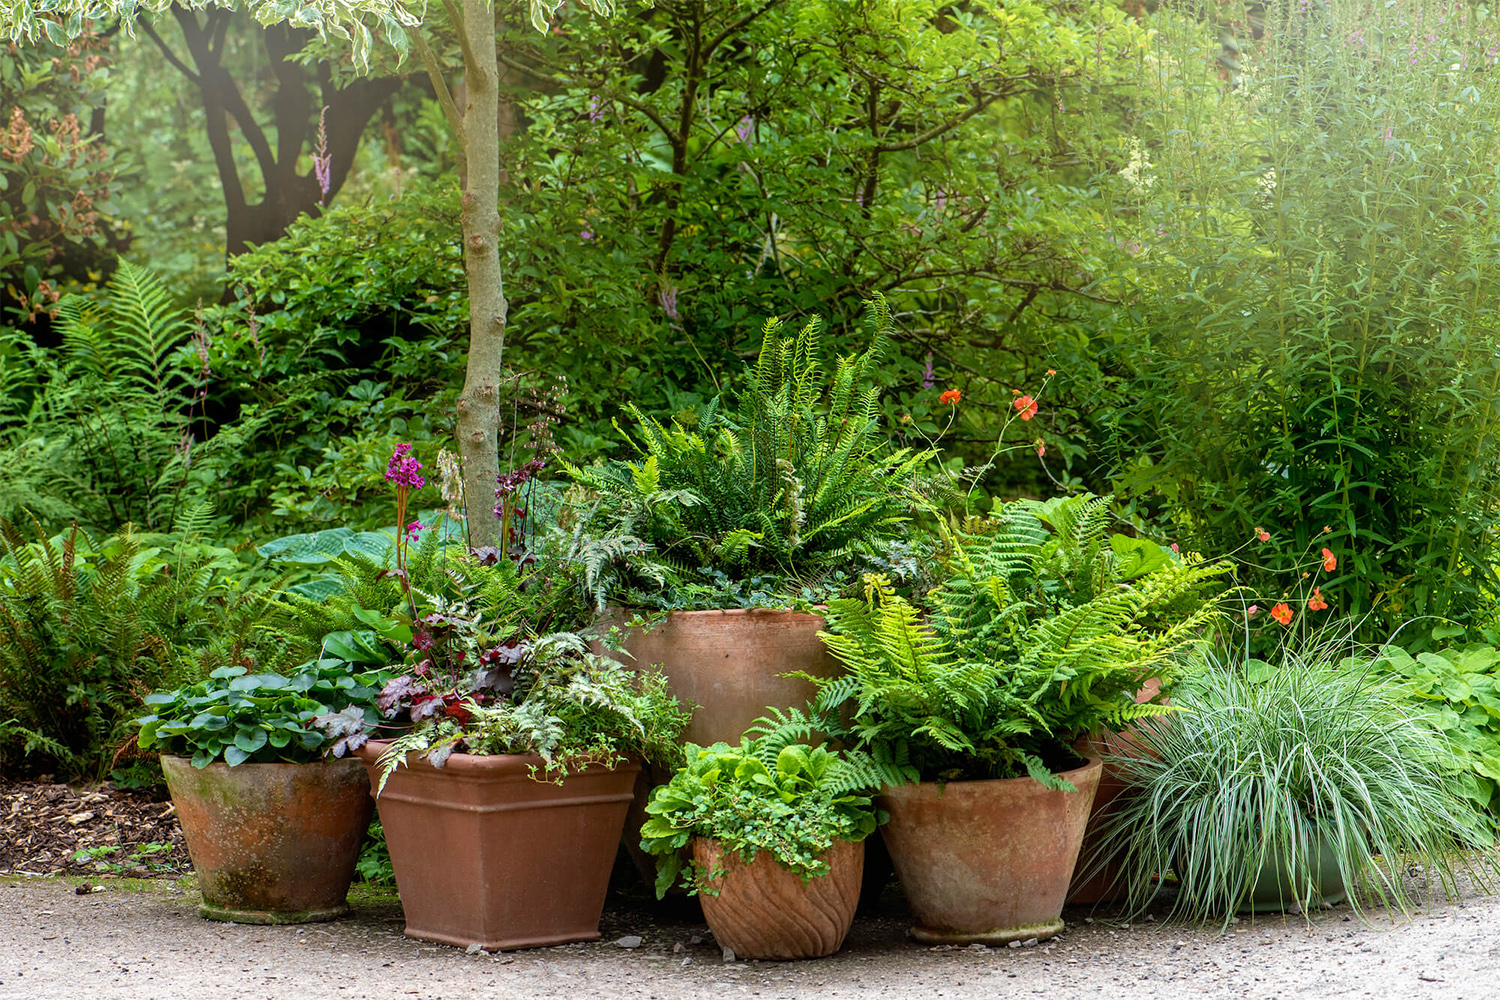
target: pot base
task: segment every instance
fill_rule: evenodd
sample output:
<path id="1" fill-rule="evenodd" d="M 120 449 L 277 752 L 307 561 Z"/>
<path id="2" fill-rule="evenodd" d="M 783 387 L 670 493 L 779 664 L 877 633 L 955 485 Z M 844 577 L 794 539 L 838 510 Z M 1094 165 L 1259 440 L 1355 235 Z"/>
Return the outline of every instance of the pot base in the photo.
<path id="1" fill-rule="evenodd" d="M 996 929 L 982 932 L 957 932 L 928 929 L 919 925 L 912 927 L 910 933 L 915 940 L 925 944 L 952 944 L 975 943 L 992 945 L 1034 939 L 1039 941 L 1051 939 L 1061 933 L 1065 925 L 1061 918 L 1047 923 L 1021 927 Z"/>
<path id="2" fill-rule="evenodd" d="M 476 939 L 472 936 L 446 934 L 407 927 L 403 933 L 407 938 L 468 949 L 477 943 L 481 950 L 494 953 L 600 940 L 601 932 L 574 931 L 558 934 L 524 937 L 512 936 L 485 941 Z"/>
<path id="3" fill-rule="evenodd" d="M 199 906 L 199 915 L 205 919 L 242 924 L 271 925 L 295 924 L 332 921 L 348 915 L 351 911 L 349 906 L 298 911 L 261 911 L 241 910 L 212 906 L 205 903 Z"/>

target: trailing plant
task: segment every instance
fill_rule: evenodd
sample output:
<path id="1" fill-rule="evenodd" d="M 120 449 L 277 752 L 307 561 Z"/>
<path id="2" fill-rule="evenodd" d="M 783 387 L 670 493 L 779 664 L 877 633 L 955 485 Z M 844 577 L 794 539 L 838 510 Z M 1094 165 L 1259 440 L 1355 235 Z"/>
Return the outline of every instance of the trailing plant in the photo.
<path id="1" fill-rule="evenodd" d="M 824 855 L 839 841 L 858 842 L 873 833 L 885 817 L 872 806 L 871 793 L 879 787 L 878 775 L 826 747 L 791 744 L 774 749 L 745 738 L 737 748 L 721 742 L 710 747 L 686 746 L 686 762 L 667 784 L 653 789 L 641 835 L 641 848 L 658 859 L 657 898 L 662 898 L 680 876 L 691 892 L 716 892 L 714 873 L 684 870 L 682 850 L 695 835 L 715 839 L 749 865 L 762 850 L 806 882 L 830 871 Z"/>
<path id="2" fill-rule="evenodd" d="M 1131 912 L 1139 912 L 1157 896 L 1160 873 L 1172 869 L 1179 880 L 1172 913 L 1191 920 L 1228 923 L 1266 873 L 1282 882 L 1287 908 L 1310 912 L 1319 901 L 1317 873 L 1324 858 L 1331 858 L 1357 912 L 1370 903 L 1406 912 L 1413 903 L 1406 868 L 1419 864 L 1445 891 L 1455 890 L 1456 848 L 1488 848 L 1494 831 L 1452 776 L 1460 753 L 1431 714 L 1413 710 L 1393 687 L 1368 670 L 1344 668 L 1291 650 L 1280 663 L 1249 678 L 1237 664 L 1206 653 L 1205 668 L 1173 693 L 1180 712 L 1134 729 L 1127 750 L 1107 759 L 1128 786 L 1106 821 L 1094 870 L 1110 859 L 1121 866 Z"/>
<path id="3" fill-rule="evenodd" d="M 358 672 L 354 665 L 335 657 L 309 662 L 288 676 L 274 673 L 250 673 L 242 666 L 223 666 L 195 685 L 146 696 L 145 703 L 153 712 L 134 721 L 140 726 L 139 748 L 190 758 L 193 766 L 200 769 L 221 760 L 232 767 L 244 763 L 310 763 L 327 755 L 342 756 L 364 744 L 363 733 L 346 734 L 341 726 L 326 727 L 319 724 L 321 718 L 336 715 L 374 724 L 379 718 L 374 699 L 385 677 L 378 671 Z"/>
<path id="4" fill-rule="evenodd" d="M 649 608 L 681 603 L 674 593 L 684 586 L 708 587 L 725 576 L 730 583 L 757 577 L 782 579 L 781 591 L 792 594 L 881 551 L 908 519 L 908 496 L 928 453 L 893 447 L 877 428 L 879 392 L 873 379 L 891 327 L 891 316 L 883 298 L 868 303 L 869 347 L 862 353 L 839 358 L 830 381 L 820 365 L 820 324 L 814 320 L 792 336 L 774 319 L 766 324 L 760 352 L 732 409 L 722 409 L 718 397 L 691 417 L 676 418 L 669 427 L 630 406 L 638 460 L 565 467 L 584 494 L 570 552 L 584 567 L 584 585 L 599 610 L 611 601 Z"/>
<path id="5" fill-rule="evenodd" d="M 1173 679 L 1180 655 L 1197 643 L 1219 612 L 1207 592 L 1226 567 L 1164 558 L 1159 548 L 1135 539 L 1107 540 L 1107 502 L 1086 496 L 1045 504 L 1023 501 L 1001 506 L 990 522 L 948 532 L 940 585 L 927 596 L 926 614 L 877 576 L 867 577 L 865 597 L 829 601 L 824 642 L 849 673 L 841 678 L 804 677 L 820 689 L 808 712 L 788 712 L 772 722 L 810 733 L 821 730 L 884 761 L 910 762 L 923 780 L 1006 778 L 1028 774 L 1051 787 L 1061 787 L 1053 772 L 1073 757 L 1067 748 L 1079 737 L 1104 727 L 1116 729 L 1169 711 L 1158 699 L 1138 704 L 1135 696 L 1149 678 Z"/>
<path id="6" fill-rule="evenodd" d="M 96 543 L 76 527 L 61 536 L 49 536 L 37 526 L 30 541 L 18 526 L 0 519 L 0 749 L 6 763 L 59 770 L 64 776 L 100 778 L 109 772 L 116 747 L 127 741 L 130 720 L 140 714 L 141 698 L 151 690 L 190 683 L 208 670 L 230 665 L 277 669 L 288 662 L 284 646 L 256 631 L 266 607 L 263 593 L 241 584 L 241 567 L 231 552 L 196 540 L 194 530 L 167 535 L 137 534 L 129 530 Z"/>

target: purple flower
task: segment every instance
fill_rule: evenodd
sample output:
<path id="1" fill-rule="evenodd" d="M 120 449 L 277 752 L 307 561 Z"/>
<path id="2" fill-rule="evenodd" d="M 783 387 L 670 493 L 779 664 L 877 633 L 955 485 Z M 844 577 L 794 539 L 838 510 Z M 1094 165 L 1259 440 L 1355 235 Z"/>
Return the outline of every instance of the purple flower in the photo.
<path id="1" fill-rule="evenodd" d="M 588 118 L 591 123 L 597 123 L 602 119 L 603 115 L 600 98 L 596 95 L 591 95 L 589 101 Z"/>
<path id="2" fill-rule="evenodd" d="M 748 144 L 753 133 L 755 123 L 753 118 L 749 115 L 744 115 L 736 127 L 735 131 L 740 142 L 744 144 Z"/>
<path id="3" fill-rule="evenodd" d="M 678 290 L 674 285 L 664 284 L 659 287 L 658 296 L 659 303 L 669 319 L 675 322 L 679 320 L 677 305 Z"/>
<path id="4" fill-rule="evenodd" d="M 415 541 L 425 526 L 419 521 L 412 521 L 406 527 L 406 536 L 409 541 Z"/>
<path id="5" fill-rule="evenodd" d="M 423 465 L 410 455 L 412 444 L 398 443 L 388 464 L 385 478 L 399 488 L 420 489 L 425 485 L 425 479 L 419 474 Z"/>
<path id="6" fill-rule="evenodd" d="M 579 235 L 582 242 L 591 242 L 594 238 L 593 232 L 589 229 L 585 228 L 580 231 Z"/>
<path id="7" fill-rule="evenodd" d="M 935 373 L 933 365 L 933 354 L 929 351 L 926 356 L 926 362 L 923 370 L 922 387 L 925 390 L 933 388 L 935 384 Z"/>
<path id="8" fill-rule="evenodd" d="M 320 113 L 317 144 L 313 154 L 314 175 L 321 191 L 320 206 L 326 201 L 331 189 L 331 156 L 327 148 L 326 115 L 327 107 L 325 106 Z"/>

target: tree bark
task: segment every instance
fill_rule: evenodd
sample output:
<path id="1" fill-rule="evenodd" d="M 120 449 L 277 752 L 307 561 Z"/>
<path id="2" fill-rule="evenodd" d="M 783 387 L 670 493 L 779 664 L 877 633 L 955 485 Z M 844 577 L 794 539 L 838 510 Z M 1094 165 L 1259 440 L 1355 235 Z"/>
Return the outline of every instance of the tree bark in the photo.
<path id="1" fill-rule="evenodd" d="M 488 0 L 463 0 L 463 26 L 457 26 L 466 38 L 463 137 L 467 170 L 461 217 L 470 313 L 470 337 L 465 383 L 457 404 L 458 442 L 463 465 L 464 500 L 471 546 L 500 546 L 500 527 L 492 512 L 499 468 L 499 395 L 507 313 L 499 255 L 499 70 L 493 13 Z"/>

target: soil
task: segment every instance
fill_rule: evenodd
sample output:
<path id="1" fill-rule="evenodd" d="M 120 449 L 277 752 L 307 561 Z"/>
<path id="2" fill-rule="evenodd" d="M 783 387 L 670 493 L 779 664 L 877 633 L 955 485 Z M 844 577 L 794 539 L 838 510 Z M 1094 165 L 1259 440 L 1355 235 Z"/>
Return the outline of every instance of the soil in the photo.
<path id="1" fill-rule="evenodd" d="M 1466 882 L 1463 898 L 1434 900 L 1409 917 L 1360 919 L 1345 906 L 1302 916 L 1256 917 L 1221 929 L 1189 927 L 1156 918 L 1128 924 L 1101 911 L 1068 910 L 1066 931 L 1057 940 L 1016 948 L 923 946 L 908 939 L 905 903 L 895 885 L 857 919 L 844 949 L 832 958 L 788 963 L 728 961 L 688 899 L 655 903 L 623 860 L 612 885 L 598 942 L 503 954 L 475 953 L 406 939 L 397 898 L 361 886 L 351 894 L 354 916 L 332 923 L 279 928 L 228 924 L 202 920 L 191 875 L 134 880 L 93 872 L 51 878 L 20 875 L 21 871 L 88 872 L 89 864 L 70 861 L 76 846 L 119 846 L 125 855 L 140 844 L 173 843 L 173 858 L 182 845 L 165 804 L 137 794 L 11 783 L 0 790 L 0 867 L 15 874 L 0 877 L 0 1000 L 199 1000 L 321 1000 L 325 998 L 584 998 L 652 1000 L 738 996 L 840 1000 L 921 997 L 972 998 L 1012 997 L 1216 1000 L 1365 997 L 1417 1000 L 1489 1000 L 1500 995 L 1500 901 Z M 97 818 L 70 823 L 69 818 L 90 810 Z"/>
<path id="2" fill-rule="evenodd" d="M 48 782 L 0 781 L 0 873 L 41 875 L 113 873 L 138 876 L 179 875 L 192 869 L 172 804 L 163 793 L 123 790 L 108 784 L 78 787 Z M 77 857 L 79 851 L 89 851 L 91 856 Z"/>

